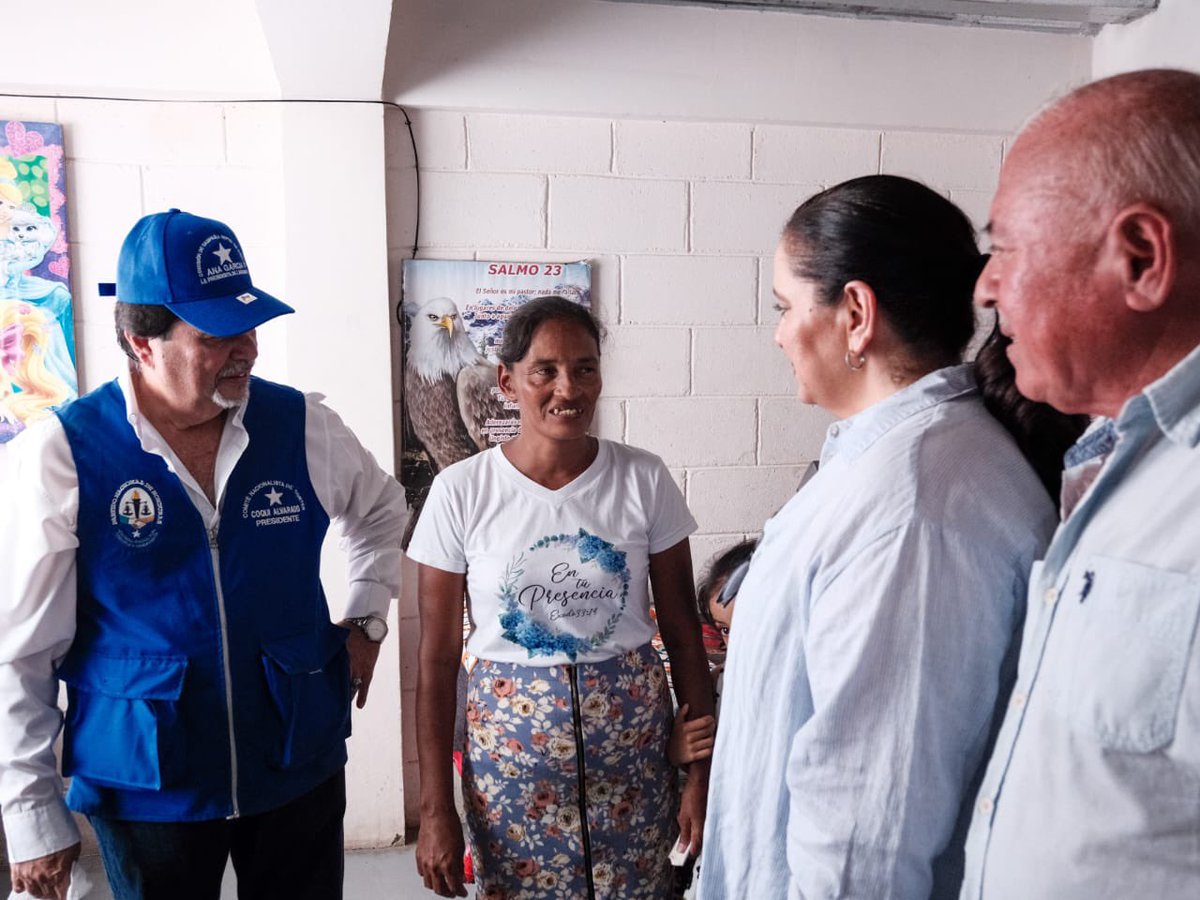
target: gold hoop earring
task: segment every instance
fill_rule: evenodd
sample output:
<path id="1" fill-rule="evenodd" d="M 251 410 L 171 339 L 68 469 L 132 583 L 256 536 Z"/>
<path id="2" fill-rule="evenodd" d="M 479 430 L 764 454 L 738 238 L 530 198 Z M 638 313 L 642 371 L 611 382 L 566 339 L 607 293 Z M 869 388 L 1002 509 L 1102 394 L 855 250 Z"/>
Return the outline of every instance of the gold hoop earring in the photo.
<path id="1" fill-rule="evenodd" d="M 860 371 L 865 365 L 866 358 L 865 354 L 858 354 L 858 361 L 856 365 L 852 361 L 852 352 L 848 349 L 844 357 L 844 361 L 847 368 L 853 371 Z"/>

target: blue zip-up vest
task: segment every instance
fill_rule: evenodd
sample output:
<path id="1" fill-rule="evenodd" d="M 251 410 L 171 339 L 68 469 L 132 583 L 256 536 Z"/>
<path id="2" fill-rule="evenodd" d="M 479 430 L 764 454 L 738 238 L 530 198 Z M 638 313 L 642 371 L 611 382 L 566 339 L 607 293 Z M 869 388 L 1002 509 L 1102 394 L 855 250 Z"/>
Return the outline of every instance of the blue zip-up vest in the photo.
<path id="1" fill-rule="evenodd" d="M 332 624 L 319 578 L 320 549 L 330 519 L 315 495 L 307 470 L 304 396 L 291 389 L 254 378 L 243 421 L 250 441 L 226 484 L 217 534 L 210 535 L 187 492 L 160 456 L 144 451 L 127 419 L 125 398 L 114 381 L 59 410 L 79 476 L 77 635 L 57 674 L 68 686 L 62 770 L 73 777 L 67 803 L 79 812 L 129 820 L 192 821 L 266 812 L 293 800 L 334 774 L 346 761 L 350 690 L 344 630 Z"/>

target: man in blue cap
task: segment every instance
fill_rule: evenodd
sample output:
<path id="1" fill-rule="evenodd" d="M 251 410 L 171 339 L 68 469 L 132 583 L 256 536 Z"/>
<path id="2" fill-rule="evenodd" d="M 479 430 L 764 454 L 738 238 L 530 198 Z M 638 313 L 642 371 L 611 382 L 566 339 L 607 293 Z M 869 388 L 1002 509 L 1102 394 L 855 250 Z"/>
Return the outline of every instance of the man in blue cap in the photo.
<path id="1" fill-rule="evenodd" d="M 221 222 L 173 210 L 140 219 L 124 242 L 118 263 L 116 327 L 129 370 L 34 426 L 10 444 L 4 496 L 10 511 L 0 549 L 0 793 L 14 888 L 38 897 L 63 897 L 80 839 L 67 807 L 87 815 L 95 830 L 115 898 L 217 898 L 227 860 L 232 858 L 243 898 L 341 897 L 345 745 L 353 696 L 363 707 L 398 582 L 404 494 L 320 398 L 252 377 L 258 326 L 293 309 L 253 285 L 238 238 Z M 340 520 L 351 585 L 345 628 L 332 624 L 319 577 L 320 548 L 331 519 Z M 63 720 L 57 705 L 59 680 L 68 686 L 61 768 L 72 782 L 64 805 L 53 746 Z"/>

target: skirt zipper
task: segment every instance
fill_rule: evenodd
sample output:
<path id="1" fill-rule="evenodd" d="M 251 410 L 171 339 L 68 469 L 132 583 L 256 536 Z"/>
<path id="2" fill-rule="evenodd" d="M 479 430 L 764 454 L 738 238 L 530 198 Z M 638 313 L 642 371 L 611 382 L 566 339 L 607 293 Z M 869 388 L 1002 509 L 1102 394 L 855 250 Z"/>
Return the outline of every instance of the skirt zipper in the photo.
<path id="1" fill-rule="evenodd" d="M 587 886 L 587 900 L 595 900 L 595 889 L 592 865 L 590 834 L 587 811 L 584 743 L 576 665 L 567 665 L 572 697 L 572 711 L 575 734 L 579 806 L 581 831 Z"/>

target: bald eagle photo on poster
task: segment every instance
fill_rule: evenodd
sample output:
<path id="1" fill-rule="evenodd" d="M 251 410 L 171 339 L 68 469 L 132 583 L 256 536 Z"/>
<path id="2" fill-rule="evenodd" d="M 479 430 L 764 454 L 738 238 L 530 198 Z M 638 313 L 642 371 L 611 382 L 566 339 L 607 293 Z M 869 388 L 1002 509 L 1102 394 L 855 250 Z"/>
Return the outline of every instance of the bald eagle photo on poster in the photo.
<path id="1" fill-rule="evenodd" d="M 497 387 L 497 351 L 503 339 L 504 323 L 513 310 L 529 300 L 545 295 L 559 295 L 590 307 L 590 263 L 569 263 L 408 260 L 403 265 L 403 306 L 405 330 L 401 479 L 413 512 L 408 528 L 411 533 L 434 475 L 454 463 L 515 436 L 520 424 L 515 404 L 507 402 Z"/>

